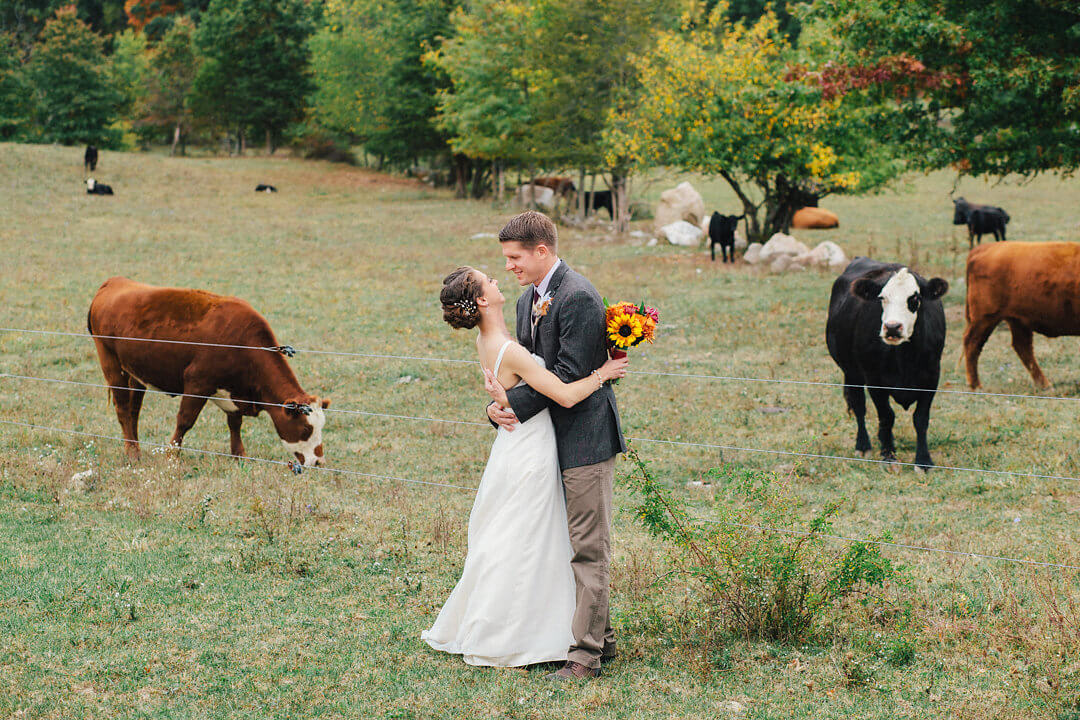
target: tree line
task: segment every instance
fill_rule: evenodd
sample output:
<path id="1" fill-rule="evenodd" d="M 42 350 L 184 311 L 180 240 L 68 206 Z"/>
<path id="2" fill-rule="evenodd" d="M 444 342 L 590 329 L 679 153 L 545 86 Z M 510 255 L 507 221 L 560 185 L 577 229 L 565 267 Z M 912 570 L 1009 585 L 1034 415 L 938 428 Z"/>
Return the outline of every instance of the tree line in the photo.
<path id="1" fill-rule="evenodd" d="M 456 187 L 459 197 L 501 194 L 510 176 L 527 178 L 545 172 L 604 178 L 613 195 L 617 228 L 627 226 L 631 180 L 656 167 L 707 173 L 729 182 L 756 238 L 786 228 L 795 209 L 831 194 L 875 192 L 908 171 L 950 168 L 966 174 L 1071 173 L 1080 165 L 1080 9 L 1070 0 L 823 0 L 798 4 L 774 0 L 79 0 L 11 0 L 0 9 L 0 140 L 122 147 L 167 142 L 176 154 L 189 142 L 226 145 L 237 155 L 256 143 L 270 152 L 286 142 L 316 155 L 345 158 L 353 147 L 383 168 L 424 171 Z"/>

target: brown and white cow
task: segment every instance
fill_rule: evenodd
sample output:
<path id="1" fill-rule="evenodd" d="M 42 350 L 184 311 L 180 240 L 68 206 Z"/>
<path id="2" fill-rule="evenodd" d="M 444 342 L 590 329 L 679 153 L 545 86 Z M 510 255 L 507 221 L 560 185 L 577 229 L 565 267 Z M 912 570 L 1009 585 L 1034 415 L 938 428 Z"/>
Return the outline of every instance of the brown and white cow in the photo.
<path id="1" fill-rule="evenodd" d="M 329 402 L 304 392 L 283 355 L 262 349 L 213 347 L 196 343 L 274 348 L 279 345 L 266 319 L 241 299 L 193 289 L 157 287 L 114 276 L 102 285 L 92 301 L 88 316 L 88 329 L 94 340 L 105 380 L 114 388 L 111 392 L 129 458 L 138 459 L 138 421 L 146 386 L 182 397 L 172 444 L 179 447 L 209 398 L 226 413 L 233 456 L 245 455 L 240 432 L 243 417 L 267 411 L 285 448 L 304 466 L 319 465 L 323 459 L 322 431 Z M 152 341 L 122 340 L 117 337 L 146 338 Z"/>
<path id="2" fill-rule="evenodd" d="M 975 247 L 968 255 L 966 274 L 967 290 L 965 312 L 967 323 L 963 340 L 968 385 L 973 389 L 979 387 L 978 358 L 985 343 L 998 324 L 1004 320 L 1010 327 L 1013 347 L 1039 389 L 1051 386 L 1035 359 L 1032 340 L 1034 332 L 1050 337 L 1065 335 L 1080 335 L 1080 244 L 1068 242 L 1005 242 Z"/>

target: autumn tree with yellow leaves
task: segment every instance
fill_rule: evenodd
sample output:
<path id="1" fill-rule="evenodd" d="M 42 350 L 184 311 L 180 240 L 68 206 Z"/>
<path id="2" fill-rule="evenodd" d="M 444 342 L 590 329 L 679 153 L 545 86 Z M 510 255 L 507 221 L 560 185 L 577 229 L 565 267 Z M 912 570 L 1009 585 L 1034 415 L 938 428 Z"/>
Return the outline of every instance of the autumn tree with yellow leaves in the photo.
<path id="1" fill-rule="evenodd" d="M 679 30 L 662 33 L 652 51 L 635 59 L 642 87 L 632 101 L 612 111 L 604 136 L 608 162 L 636 169 L 663 166 L 721 176 L 732 188 L 747 215 L 751 240 L 759 240 L 789 229 L 794 211 L 829 194 L 866 193 L 880 188 L 904 170 L 904 164 L 882 130 L 891 121 L 889 107 L 848 96 L 826 97 L 819 85 L 791 71 L 805 57 L 827 52 L 826 38 L 815 38 L 813 28 L 805 28 L 797 51 L 781 33 L 775 16 L 768 12 L 749 26 L 727 20 L 727 3 L 720 2 L 702 17 L 687 13 Z"/>

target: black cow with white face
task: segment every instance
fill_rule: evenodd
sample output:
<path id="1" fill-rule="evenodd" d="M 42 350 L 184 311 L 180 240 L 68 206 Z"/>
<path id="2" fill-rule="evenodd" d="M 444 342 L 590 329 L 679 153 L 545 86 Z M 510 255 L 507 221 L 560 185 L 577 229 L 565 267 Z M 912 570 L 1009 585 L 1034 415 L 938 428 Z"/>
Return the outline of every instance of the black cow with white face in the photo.
<path id="1" fill-rule="evenodd" d="M 853 260 L 833 284 L 826 330 L 826 341 L 831 356 L 843 372 L 845 401 L 857 420 L 856 452 L 865 457 L 872 447 L 865 425 L 866 410 L 864 385 L 868 391 L 878 413 L 881 458 L 890 462 L 896 462 L 893 428 L 895 416 L 889 401 L 890 396 L 906 410 L 915 403 L 913 422 L 917 437 L 915 463 L 922 473 L 934 466 L 926 442 L 931 405 L 939 382 L 941 357 L 946 337 L 946 323 L 941 298 L 948 290 L 948 283 L 940 278 L 926 280 L 903 265 L 858 257 Z"/>

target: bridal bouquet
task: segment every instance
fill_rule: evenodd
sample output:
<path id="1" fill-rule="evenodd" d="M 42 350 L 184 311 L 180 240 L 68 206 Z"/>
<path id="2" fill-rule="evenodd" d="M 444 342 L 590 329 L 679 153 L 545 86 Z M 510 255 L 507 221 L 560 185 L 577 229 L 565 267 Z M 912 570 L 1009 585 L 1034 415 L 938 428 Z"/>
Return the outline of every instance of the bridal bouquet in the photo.
<path id="1" fill-rule="evenodd" d="M 609 354 L 614 358 L 625 356 L 627 349 L 645 341 L 652 343 L 659 318 L 657 310 L 642 303 L 636 305 L 628 302 L 619 302 L 609 306 L 604 298 L 606 309 L 606 326 L 608 338 Z"/>

